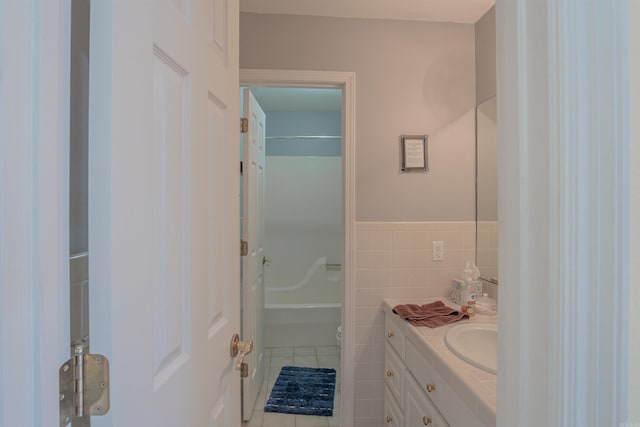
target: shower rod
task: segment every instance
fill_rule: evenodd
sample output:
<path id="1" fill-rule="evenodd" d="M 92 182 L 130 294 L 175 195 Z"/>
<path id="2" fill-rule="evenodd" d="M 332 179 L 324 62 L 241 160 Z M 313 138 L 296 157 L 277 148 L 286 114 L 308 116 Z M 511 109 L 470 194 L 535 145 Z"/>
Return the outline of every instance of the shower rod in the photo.
<path id="1" fill-rule="evenodd" d="M 277 139 L 281 140 L 286 139 L 342 139 L 342 136 L 335 136 L 319 135 L 313 136 L 315 135 L 310 135 L 306 136 L 268 136 L 264 138 L 268 140 L 273 139 Z"/>

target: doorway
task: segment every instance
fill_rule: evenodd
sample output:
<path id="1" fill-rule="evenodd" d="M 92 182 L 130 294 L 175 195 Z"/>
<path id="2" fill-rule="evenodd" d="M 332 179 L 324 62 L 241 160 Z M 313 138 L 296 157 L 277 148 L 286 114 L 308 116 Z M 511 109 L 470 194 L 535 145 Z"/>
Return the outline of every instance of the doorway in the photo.
<path id="1" fill-rule="evenodd" d="M 328 98 L 334 97 L 334 111 L 315 115 L 310 111 L 282 112 L 271 114 L 274 120 L 271 129 L 267 118 L 267 147 L 266 178 L 287 187 L 287 195 L 278 194 L 278 189 L 267 184 L 266 196 L 277 199 L 265 202 L 265 214 L 281 224 L 295 222 L 307 233 L 313 233 L 303 222 L 311 220 L 303 212 L 290 212 L 285 203 L 287 199 L 303 199 L 296 205 L 307 209 L 314 201 L 324 205 L 332 203 L 338 208 L 322 220 L 335 225 L 338 237 L 334 248 L 327 242 L 322 249 L 313 249 L 303 244 L 303 240 L 320 242 L 320 238 L 300 237 L 300 245 L 294 242 L 295 238 L 276 226 L 269 231 L 269 219 L 266 226 L 265 253 L 272 263 L 265 273 L 266 294 L 265 333 L 267 364 L 266 384 L 273 384 L 280 364 L 301 361 L 330 363 L 330 353 L 334 352 L 341 393 L 335 405 L 341 409 L 338 419 L 329 420 L 329 425 L 349 425 L 352 418 L 353 382 L 352 350 L 349 340 L 353 326 L 351 309 L 353 298 L 352 246 L 354 229 L 354 161 L 353 156 L 355 76 L 351 73 L 257 70 L 241 70 L 240 83 L 255 92 L 258 99 L 271 96 L 275 90 L 294 93 L 300 91 L 323 93 Z M 332 295 L 314 295 L 315 301 L 304 304 L 288 304 L 294 300 L 282 301 L 280 299 L 310 292 L 304 285 L 319 279 L 335 288 L 338 301 L 330 301 Z M 303 261 L 287 266 L 286 262 L 276 267 L 274 259 L 285 260 L 292 247 L 301 249 L 294 254 Z M 303 314 L 304 322 L 291 322 L 291 308 L 312 310 Z M 314 187 L 321 184 L 322 176 L 333 183 L 321 190 Z M 306 120 L 317 126 L 304 130 L 299 127 Z M 337 189 L 334 202 L 326 190 L 332 186 Z M 318 339 L 317 344 L 308 339 L 310 335 Z M 293 100 L 284 101 L 292 109 Z M 274 253 L 268 253 L 270 240 Z M 341 335 L 340 346 L 337 345 L 337 335 Z M 291 181 L 301 185 L 291 186 Z"/>

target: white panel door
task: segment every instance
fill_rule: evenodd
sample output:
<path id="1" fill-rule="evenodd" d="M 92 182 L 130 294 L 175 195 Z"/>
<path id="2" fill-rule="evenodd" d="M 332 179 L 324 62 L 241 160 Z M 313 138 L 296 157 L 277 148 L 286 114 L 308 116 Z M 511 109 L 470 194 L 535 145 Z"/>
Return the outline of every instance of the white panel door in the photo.
<path id="1" fill-rule="evenodd" d="M 244 135 L 243 154 L 243 240 L 248 242 L 248 255 L 243 258 L 243 274 L 242 295 L 243 315 L 242 336 L 245 341 L 253 340 L 254 350 L 246 359 L 249 365 L 249 376 L 243 380 L 243 419 L 250 419 L 264 376 L 264 268 L 265 264 L 264 241 L 264 209 L 265 125 L 265 114 L 248 88 L 244 90 L 244 108 L 243 117 L 248 118 L 248 133 Z"/>
<path id="2" fill-rule="evenodd" d="M 239 257 L 239 179 L 236 168 L 239 162 L 238 65 L 238 0 L 130 0 L 92 2 L 91 37 L 90 208 L 91 352 L 105 354 L 111 361 L 111 411 L 104 417 L 92 419 L 94 425 L 127 426 L 237 426 L 240 422 L 240 376 L 228 351 L 233 333 L 240 333 Z"/>

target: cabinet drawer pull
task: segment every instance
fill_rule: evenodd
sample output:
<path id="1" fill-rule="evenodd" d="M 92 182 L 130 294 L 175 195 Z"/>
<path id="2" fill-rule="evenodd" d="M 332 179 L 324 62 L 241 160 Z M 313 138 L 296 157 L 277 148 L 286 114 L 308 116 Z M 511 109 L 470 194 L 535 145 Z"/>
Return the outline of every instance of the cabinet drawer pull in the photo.
<path id="1" fill-rule="evenodd" d="M 431 393 L 431 392 L 435 391 L 435 385 L 433 384 L 427 384 L 426 387 L 427 392 Z"/>
<path id="2" fill-rule="evenodd" d="M 422 420 L 424 425 L 428 425 L 432 424 L 432 420 L 431 418 L 427 416 L 423 416 L 423 418 Z"/>
<path id="3" fill-rule="evenodd" d="M 385 419 L 386 423 L 391 423 L 393 420 L 393 418 L 389 416 L 385 416 L 387 417 Z"/>
<path id="4" fill-rule="evenodd" d="M 389 370 L 386 372 L 387 377 L 391 377 L 393 376 L 393 372 Z"/>
<path id="5" fill-rule="evenodd" d="M 394 335 L 394 333 L 390 331 L 387 333 L 387 337 L 390 338 L 392 338 Z"/>

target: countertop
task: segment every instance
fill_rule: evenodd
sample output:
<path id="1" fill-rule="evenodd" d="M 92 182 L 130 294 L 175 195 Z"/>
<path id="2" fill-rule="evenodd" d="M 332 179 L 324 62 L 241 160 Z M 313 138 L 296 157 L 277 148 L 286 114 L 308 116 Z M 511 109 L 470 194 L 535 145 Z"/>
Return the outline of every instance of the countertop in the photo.
<path id="1" fill-rule="evenodd" d="M 464 323 L 497 323 L 497 315 L 476 315 L 469 319 L 456 322 L 450 325 L 434 328 L 423 326 L 416 327 L 401 319 L 391 310 L 395 305 L 408 303 L 423 304 L 439 300 L 443 301 L 449 307 L 458 307 L 450 300 L 442 298 L 441 299 L 427 300 L 419 302 L 386 298 L 383 302 L 383 308 L 386 314 L 404 322 L 406 327 L 404 331 L 407 338 L 417 349 L 439 372 L 444 379 L 480 420 L 487 426 L 496 426 L 496 394 L 497 376 L 475 367 L 459 358 L 448 349 L 444 340 L 446 332 L 452 327 Z"/>

